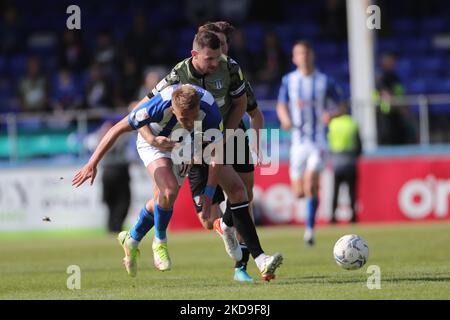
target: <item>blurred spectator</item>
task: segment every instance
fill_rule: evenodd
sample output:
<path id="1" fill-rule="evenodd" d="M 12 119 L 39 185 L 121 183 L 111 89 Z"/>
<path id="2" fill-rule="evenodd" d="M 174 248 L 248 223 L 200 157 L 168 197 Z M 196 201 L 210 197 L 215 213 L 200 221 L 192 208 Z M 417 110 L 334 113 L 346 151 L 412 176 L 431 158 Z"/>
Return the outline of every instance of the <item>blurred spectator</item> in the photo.
<path id="1" fill-rule="evenodd" d="M 277 89 L 279 85 L 279 81 L 286 70 L 287 60 L 287 56 L 282 48 L 280 44 L 279 38 L 275 32 L 270 31 L 265 34 L 264 41 L 264 46 L 263 51 L 260 56 L 262 57 L 259 65 L 261 69 L 258 71 L 257 78 L 260 83 L 266 85 L 269 94 L 272 94 Z"/>
<path id="2" fill-rule="evenodd" d="M 403 105 L 391 104 L 391 98 L 401 98 L 404 94 L 404 89 L 400 79 L 395 70 L 396 60 L 395 56 L 390 53 L 386 53 L 381 56 L 381 74 L 376 81 L 377 92 L 380 104 L 377 109 L 379 144 L 395 145 L 400 144 L 416 143 L 417 139 L 413 122 L 407 105 Z"/>
<path id="3" fill-rule="evenodd" d="M 334 176 L 331 223 L 336 223 L 336 212 L 338 201 L 339 188 L 342 183 L 346 183 L 348 186 L 352 215 L 350 220 L 353 224 L 357 221 L 356 210 L 357 161 L 362 152 L 362 146 L 358 126 L 349 114 L 344 114 L 331 119 L 329 126 L 328 139 Z"/>
<path id="4" fill-rule="evenodd" d="M 21 52 L 23 49 L 23 45 L 24 41 L 22 29 L 18 21 L 16 8 L 10 7 L 4 11 L 3 16 L 3 20 L 0 24 L 0 55 L 4 55 L 10 57 Z"/>
<path id="5" fill-rule="evenodd" d="M 73 72 L 79 73 L 86 68 L 87 64 L 87 60 L 86 55 L 80 36 L 81 33 L 79 31 L 71 30 L 66 29 L 63 34 L 60 42 L 59 55 L 59 61 L 60 67 L 65 68 Z"/>
<path id="6" fill-rule="evenodd" d="M 77 108 L 81 106 L 82 101 L 82 97 L 79 86 L 77 84 L 72 73 L 67 69 L 62 69 L 58 74 L 55 83 L 53 87 L 52 100 L 52 106 L 54 110 L 64 110 Z"/>
<path id="7" fill-rule="evenodd" d="M 126 105 L 130 103 L 130 101 L 134 100 L 138 91 L 140 83 L 140 75 L 135 60 L 129 56 L 124 59 L 121 72 L 121 98 L 123 99 L 122 104 Z"/>
<path id="8" fill-rule="evenodd" d="M 28 61 L 26 74 L 24 78 L 20 81 L 18 91 L 18 95 L 20 100 L 21 106 L 22 111 L 27 112 L 49 111 L 48 98 L 48 83 L 46 78 L 41 72 L 40 67 L 40 63 L 39 59 L 35 57 L 31 57 Z"/>
<path id="9" fill-rule="evenodd" d="M 237 23 L 243 22 L 246 20 L 249 8 L 252 1 L 250 0 L 219 0 L 218 6 L 221 18 L 230 22 Z"/>
<path id="10" fill-rule="evenodd" d="M 107 30 L 103 30 L 97 35 L 97 39 L 96 48 L 93 55 L 95 64 L 98 64 L 105 76 L 110 77 L 116 76 L 116 66 L 118 57 L 117 54 L 117 49 L 113 42 L 111 33 Z"/>
<path id="11" fill-rule="evenodd" d="M 185 9 L 186 17 L 190 24 L 194 26 L 202 25 L 205 21 L 210 21 L 214 19 L 216 12 L 217 3 L 215 1 L 205 0 L 186 0 L 185 5 Z"/>
<path id="12" fill-rule="evenodd" d="M 147 21 L 146 17 L 142 14 L 137 14 L 133 19 L 133 26 L 126 36 L 124 42 L 124 50 L 126 56 L 130 56 L 134 58 L 137 65 L 138 69 L 141 69 L 147 62 L 152 60 L 153 58 L 151 55 L 151 46 L 152 42 L 148 39 L 149 34 L 148 33 Z"/>
<path id="13" fill-rule="evenodd" d="M 254 66 L 255 62 L 251 54 L 247 48 L 245 34 L 239 29 L 235 29 L 232 36 L 229 40 L 227 36 L 227 41 L 231 41 L 232 45 L 229 44 L 228 47 L 230 48 L 229 52 L 229 56 L 236 60 L 243 69 L 244 73 L 249 80 L 253 80 L 251 76 L 254 72 Z"/>
<path id="14" fill-rule="evenodd" d="M 113 88 L 111 82 L 107 80 L 104 74 L 102 69 L 95 63 L 91 68 L 89 74 L 89 78 L 87 82 L 86 89 L 86 107 L 91 108 L 113 108 Z"/>
<path id="15" fill-rule="evenodd" d="M 160 81 L 164 76 L 164 75 L 168 73 L 165 68 L 161 70 L 155 69 L 149 69 L 148 71 L 144 73 L 144 77 L 143 82 L 139 89 L 137 97 L 136 96 L 137 100 L 140 100 L 146 96 L 152 91 Z"/>

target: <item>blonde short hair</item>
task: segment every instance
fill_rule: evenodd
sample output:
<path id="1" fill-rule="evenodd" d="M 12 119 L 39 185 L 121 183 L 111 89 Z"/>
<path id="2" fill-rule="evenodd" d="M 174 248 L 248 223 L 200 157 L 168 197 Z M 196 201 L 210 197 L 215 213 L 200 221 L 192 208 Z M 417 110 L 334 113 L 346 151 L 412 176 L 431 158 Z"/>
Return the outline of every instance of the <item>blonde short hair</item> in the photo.
<path id="1" fill-rule="evenodd" d="M 172 105 L 183 111 L 186 110 L 194 110 L 199 107 L 200 101 L 200 97 L 194 87 L 190 85 L 182 85 L 173 92 L 172 97 Z"/>

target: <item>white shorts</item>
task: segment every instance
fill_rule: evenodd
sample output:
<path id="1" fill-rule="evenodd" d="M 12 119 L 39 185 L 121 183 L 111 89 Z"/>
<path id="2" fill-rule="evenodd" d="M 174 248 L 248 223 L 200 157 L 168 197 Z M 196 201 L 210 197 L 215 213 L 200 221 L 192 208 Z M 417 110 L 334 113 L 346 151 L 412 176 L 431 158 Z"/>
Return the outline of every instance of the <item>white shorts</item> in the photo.
<path id="1" fill-rule="evenodd" d="M 138 139 L 137 144 L 137 151 L 146 168 L 152 162 L 161 158 L 167 158 L 171 159 L 171 152 L 162 151 L 150 145 L 146 142 Z M 172 170 L 177 180 L 179 186 L 181 186 L 189 170 L 189 165 L 183 164 L 172 164 Z"/>
<path id="2" fill-rule="evenodd" d="M 290 150 L 290 165 L 289 172 L 291 180 L 297 180 L 303 177 L 306 171 L 318 171 L 322 170 L 323 166 L 322 152 L 319 147 L 310 142 L 302 142 L 304 143 L 292 144 Z"/>

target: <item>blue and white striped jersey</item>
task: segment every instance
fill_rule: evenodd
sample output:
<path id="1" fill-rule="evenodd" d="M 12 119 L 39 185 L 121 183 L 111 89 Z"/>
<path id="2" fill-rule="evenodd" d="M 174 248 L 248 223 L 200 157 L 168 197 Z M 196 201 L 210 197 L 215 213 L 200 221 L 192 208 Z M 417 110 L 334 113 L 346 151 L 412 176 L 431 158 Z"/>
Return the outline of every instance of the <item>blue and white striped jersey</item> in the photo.
<path id="1" fill-rule="evenodd" d="M 136 130 L 148 124 L 153 134 L 157 136 L 164 136 L 169 137 L 172 132 L 177 129 L 182 128 L 181 124 L 177 120 L 170 108 L 172 101 L 172 93 L 182 84 L 175 84 L 167 87 L 159 92 L 149 100 L 141 105 L 130 113 L 128 117 L 129 125 Z M 218 107 L 211 93 L 200 87 L 192 85 L 194 87 L 201 98 L 200 103 L 200 111 L 196 121 L 202 121 L 202 131 L 204 132 L 209 129 L 214 129 L 223 130 L 222 118 Z M 143 139 L 140 134 L 137 139 Z"/>
<path id="2" fill-rule="evenodd" d="M 316 70 L 311 75 L 305 76 L 297 69 L 283 76 L 277 102 L 287 104 L 290 114 L 292 123 L 294 128 L 292 134 L 292 143 L 300 143 L 308 141 L 321 146 L 326 146 L 326 128 L 322 122 L 321 117 L 324 111 L 333 111 L 337 104 L 343 100 L 342 92 L 331 78 L 324 74 Z"/>

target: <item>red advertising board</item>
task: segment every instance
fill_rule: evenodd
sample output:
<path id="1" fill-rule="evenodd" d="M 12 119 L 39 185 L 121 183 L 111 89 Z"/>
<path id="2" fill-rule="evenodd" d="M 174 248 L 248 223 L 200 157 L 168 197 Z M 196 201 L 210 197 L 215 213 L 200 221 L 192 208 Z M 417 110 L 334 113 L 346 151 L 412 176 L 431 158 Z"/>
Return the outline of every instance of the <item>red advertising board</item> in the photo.
<path id="1" fill-rule="evenodd" d="M 366 159 L 359 162 L 359 177 L 358 196 L 360 208 L 359 212 L 360 220 L 369 222 L 380 221 L 406 221 L 450 219 L 449 207 L 450 187 L 450 157 L 417 157 L 402 158 Z"/>
<path id="2" fill-rule="evenodd" d="M 358 217 L 360 222 L 384 222 L 450 219 L 450 157 L 435 157 L 418 156 L 401 158 L 368 158 L 360 160 L 358 167 Z M 281 163 L 277 175 L 261 175 L 260 170 L 256 169 L 254 195 L 255 213 L 260 221 L 265 224 L 304 223 L 305 209 L 304 201 L 295 199 L 291 192 L 288 172 L 289 167 L 287 163 Z M 186 180 L 175 205 L 174 216 L 170 224 L 171 230 L 198 229 L 202 228 L 198 221 L 190 195 L 189 187 Z M 331 213 L 332 172 L 328 169 L 321 174 L 320 189 L 320 201 L 317 219 L 318 224 L 328 223 Z M 338 218 L 340 213 L 345 222 L 350 216 L 348 199 L 341 195 L 339 199 Z"/>

